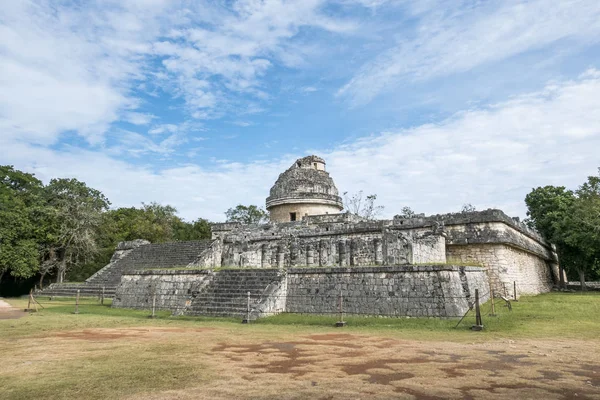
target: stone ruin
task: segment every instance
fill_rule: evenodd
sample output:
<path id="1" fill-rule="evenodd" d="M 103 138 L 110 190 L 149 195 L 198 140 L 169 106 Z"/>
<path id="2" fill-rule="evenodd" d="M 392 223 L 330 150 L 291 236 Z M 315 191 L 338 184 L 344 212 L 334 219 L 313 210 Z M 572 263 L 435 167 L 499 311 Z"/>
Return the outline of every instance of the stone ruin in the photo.
<path id="1" fill-rule="evenodd" d="M 396 316 L 458 317 L 472 306 L 475 289 L 479 290 L 481 301 L 487 301 L 491 291 L 511 297 L 516 284 L 519 294 L 535 294 L 549 291 L 558 277 L 558 263 L 553 247 L 536 232 L 499 210 L 490 210 L 405 218 L 397 216 L 390 220 L 367 220 L 348 213 L 340 213 L 343 204 L 332 179 L 325 170 L 325 160 L 314 155 L 298 160 L 278 178 L 266 202 L 272 221 L 258 226 L 237 223 L 212 224 L 212 239 L 203 241 L 153 244 L 143 241 L 127 242 L 119 245 L 110 263 L 83 284 L 53 284 L 44 294 L 65 295 L 77 288 L 89 294 L 97 293 L 101 286 L 113 299 L 113 307 L 148 308 L 153 304 L 176 314 L 234 316 L 252 319 L 284 312 L 328 314 L 340 312 L 340 305 L 346 313 Z"/>

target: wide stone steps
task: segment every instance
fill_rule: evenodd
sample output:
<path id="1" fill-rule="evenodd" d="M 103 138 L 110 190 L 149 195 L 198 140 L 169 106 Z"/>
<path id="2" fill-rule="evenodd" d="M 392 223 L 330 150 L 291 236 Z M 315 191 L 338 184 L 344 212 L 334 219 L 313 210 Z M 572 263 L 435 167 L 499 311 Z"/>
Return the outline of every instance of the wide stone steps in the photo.
<path id="1" fill-rule="evenodd" d="M 261 297 L 267 287 L 274 282 L 279 282 L 281 278 L 277 269 L 254 269 L 252 270 L 225 270 L 219 271 L 210 283 L 199 293 L 192 299 L 192 303 L 186 311 L 186 315 L 196 315 L 230 317 L 242 317 L 246 315 L 248 306 L 248 292 L 250 292 L 250 302 L 251 310 L 261 299 Z"/>
<path id="2" fill-rule="evenodd" d="M 103 284 L 116 286 L 120 283 L 121 277 L 125 272 L 136 270 L 151 268 L 161 269 L 161 268 L 184 267 L 195 261 L 206 251 L 208 251 L 213 241 L 211 240 L 202 240 L 198 241 L 188 241 L 150 244 L 140 246 L 131 250 L 128 254 L 110 264 L 109 267 L 90 278 L 86 283 L 93 284 Z"/>

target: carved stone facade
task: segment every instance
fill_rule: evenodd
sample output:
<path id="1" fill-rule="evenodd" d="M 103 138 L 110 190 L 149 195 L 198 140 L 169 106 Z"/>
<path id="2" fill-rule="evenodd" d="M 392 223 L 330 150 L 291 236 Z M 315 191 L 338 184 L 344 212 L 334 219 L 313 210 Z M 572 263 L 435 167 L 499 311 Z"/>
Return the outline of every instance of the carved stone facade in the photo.
<path id="1" fill-rule="evenodd" d="M 212 229 L 213 239 L 222 242 L 221 266 L 265 268 L 318 267 L 345 267 L 410 265 L 454 263 L 487 267 L 490 283 L 498 293 L 512 293 L 515 281 L 519 287 L 518 293 L 538 293 L 548 291 L 558 276 L 557 259 L 553 248 L 534 231 L 509 217 L 501 211 L 492 209 L 479 212 L 458 213 L 406 219 L 397 217 L 392 220 L 367 221 L 351 214 L 336 214 L 306 216 L 302 221 L 259 225 L 244 225 L 236 223 L 213 224 Z"/>

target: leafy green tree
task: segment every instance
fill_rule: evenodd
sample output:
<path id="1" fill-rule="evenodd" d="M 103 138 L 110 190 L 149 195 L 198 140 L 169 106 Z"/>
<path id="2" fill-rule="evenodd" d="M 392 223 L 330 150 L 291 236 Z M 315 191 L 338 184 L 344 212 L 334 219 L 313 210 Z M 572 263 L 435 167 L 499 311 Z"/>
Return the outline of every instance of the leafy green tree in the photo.
<path id="1" fill-rule="evenodd" d="M 563 268 L 570 273 L 576 272 L 579 276 L 582 288 L 584 291 L 586 274 L 598 274 L 600 261 L 600 176 L 590 176 L 587 181 L 574 192 L 563 187 L 548 186 L 535 188 L 526 197 L 525 201 L 528 208 L 528 218 L 527 223 L 538 230 L 547 240 L 555 244 L 559 258 L 561 288 L 564 284 L 563 279 Z"/>
<path id="2" fill-rule="evenodd" d="M 269 219 L 268 213 L 264 210 L 254 205 L 247 206 L 239 205 L 234 208 L 228 209 L 225 213 L 228 222 L 240 222 L 246 224 L 263 223 L 268 221 Z"/>
<path id="3" fill-rule="evenodd" d="M 559 286 L 564 287 L 564 269 L 572 270 L 578 263 L 578 253 L 575 247 L 569 246 L 565 241 L 561 226 L 565 217 L 571 210 L 576 199 L 575 194 L 563 186 L 558 187 L 549 185 L 536 188 L 526 195 L 525 202 L 528 209 L 527 214 L 528 218 L 525 222 L 530 226 L 534 228 L 547 240 L 556 245 L 557 251 L 559 258 Z"/>
<path id="4" fill-rule="evenodd" d="M 79 268 L 69 271 L 68 279 L 78 281 L 83 280 L 90 276 L 109 262 L 116 246 L 119 242 L 140 239 L 148 240 L 153 243 L 158 243 L 175 241 L 207 239 L 211 237 L 210 223 L 201 218 L 193 222 L 187 222 L 180 219 L 176 214 L 176 209 L 172 206 L 155 203 L 143 204 L 141 208 L 130 207 L 114 209 L 103 213 L 97 241 L 98 245 L 98 252 L 91 260 Z"/>
<path id="5" fill-rule="evenodd" d="M 138 239 L 144 239 L 154 243 L 173 241 L 174 225 L 180 221 L 176 214 L 176 209 L 169 205 L 162 205 L 154 202 L 148 204 L 142 203 L 142 208 L 130 207 L 107 211 L 103 216 L 101 231 L 101 236 L 102 246 L 115 246 L 118 242 Z"/>
<path id="6" fill-rule="evenodd" d="M 598 176 L 590 176 L 587 181 L 575 192 L 576 199 L 569 211 L 558 225 L 564 241 L 567 245 L 577 249 L 577 261 L 575 268 L 578 274 L 582 289 L 585 289 L 585 276 L 597 276 L 600 271 L 600 175 Z"/>
<path id="7" fill-rule="evenodd" d="M 0 166 L 0 282 L 6 273 L 17 278 L 29 278 L 37 272 L 39 266 L 40 250 L 39 243 L 43 241 L 45 234 L 44 216 L 47 212 L 42 194 L 43 188 L 42 182 L 32 175 L 15 169 L 11 166 Z"/>
<path id="8" fill-rule="evenodd" d="M 210 223 L 204 219 L 200 218 L 195 221 L 191 222 L 181 221 L 183 220 L 178 219 L 174 222 L 173 229 L 174 240 L 181 241 L 197 240 L 208 239 L 211 237 L 211 230 Z"/>
<path id="9" fill-rule="evenodd" d="M 83 265 L 97 253 L 97 245 L 98 231 L 102 221 L 102 212 L 108 209 L 110 202 L 100 191 L 89 187 L 83 182 L 73 179 L 52 179 L 45 189 L 47 201 L 52 210 L 51 219 L 52 228 L 50 241 L 45 248 L 45 258 L 42 268 L 41 283 L 45 274 L 54 269 L 57 273 L 57 282 L 63 282 L 68 269 Z"/>

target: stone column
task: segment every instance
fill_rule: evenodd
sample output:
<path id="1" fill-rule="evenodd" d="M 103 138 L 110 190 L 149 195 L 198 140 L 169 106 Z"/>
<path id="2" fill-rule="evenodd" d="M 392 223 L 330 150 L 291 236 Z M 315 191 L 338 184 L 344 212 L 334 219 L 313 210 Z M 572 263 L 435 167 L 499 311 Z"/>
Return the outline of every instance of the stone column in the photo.
<path id="1" fill-rule="evenodd" d="M 261 267 L 263 268 L 267 268 L 271 267 L 269 245 L 264 243 L 261 247 Z"/>
<path id="2" fill-rule="evenodd" d="M 328 265 L 328 242 L 323 239 L 321 239 L 319 243 L 319 264 L 320 266 L 324 266 Z"/>
<path id="3" fill-rule="evenodd" d="M 378 265 L 382 265 L 383 263 L 383 251 L 382 240 L 378 238 L 374 239 L 375 259 L 375 264 Z"/>
<path id="4" fill-rule="evenodd" d="M 284 264 L 285 256 L 283 245 L 279 244 L 277 248 L 277 267 L 281 269 L 282 268 L 284 268 Z"/>
<path id="5" fill-rule="evenodd" d="M 314 247 L 312 244 L 308 244 L 307 247 L 306 251 L 307 253 L 307 266 L 309 266 L 311 267 L 315 265 L 314 256 Z"/>
<path id="6" fill-rule="evenodd" d="M 236 240 L 233 244 L 232 249 L 233 247 L 233 255 L 232 253 L 233 259 L 233 264 L 237 266 L 239 266 L 241 261 L 242 245 L 241 241 Z"/>
<path id="7" fill-rule="evenodd" d="M 290 248 L 290 262 L 292 267 L 298 265 L 299 251 L 299 247 L 298 243 L 296 239 L 295 239 L 291 241 Z"/>
<path id="8" fill-rule="evenodd" d="M 339 266 L 347 266 L 348 262 L 347 261 L 347 248 L 346 241 L 341 239 L 338 243 L 338 253 L 339 259 L 338 257 Z"/>
<path id="9" fill-rule="evenodd" d="M 358 256 L 358 248 L 359 246 L 358 239 L 352 239 L 350 242 L 350 254 L 349 261 L 351 266 L 357 266 L 358 264 L 357 260 Z"/>

